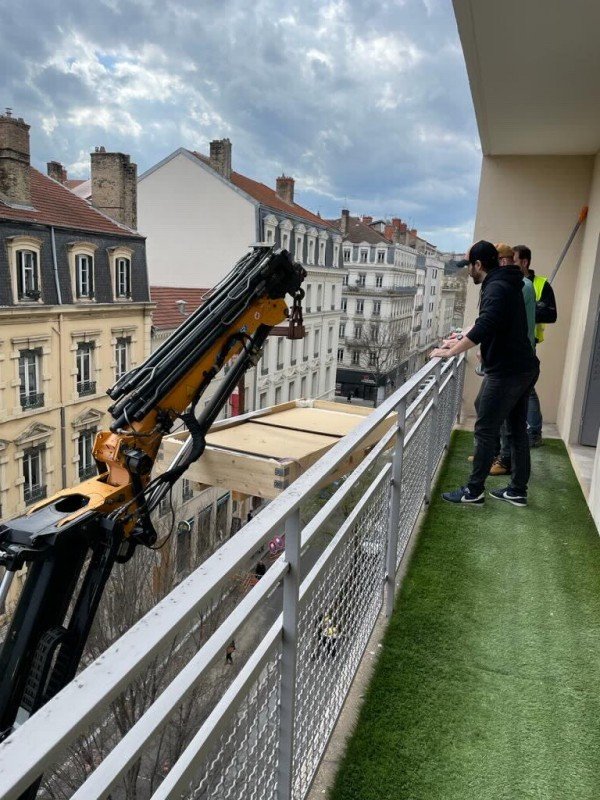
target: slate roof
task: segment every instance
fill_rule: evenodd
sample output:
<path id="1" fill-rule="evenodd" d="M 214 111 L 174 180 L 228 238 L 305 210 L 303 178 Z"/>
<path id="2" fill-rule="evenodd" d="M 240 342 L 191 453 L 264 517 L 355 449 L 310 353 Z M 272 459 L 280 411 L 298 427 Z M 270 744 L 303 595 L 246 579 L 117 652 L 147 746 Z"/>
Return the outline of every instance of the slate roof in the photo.
<path id="1" fill-rule="evenodd" d="M 176 329 L 188 316 L 200 306 L 209 289 L 193 287 L 166 287 L 150 286 L 151 301 L 157 305 L 152 314 L 152 324 L 154 328 L 162 330 Z M 186 301 L 185 315 L 181 313 L 177 301 Z"/>
<path id="2" fill-rule="evenodd" d="M 359 244 L 364 242 L 375 245 L 379 244 L 390 245 L 392 241 L 357 217 L 348 217 L 348 228 L 343 237 L 344 241 L 348 241 L 352 243 Z M 338 228 L 340 225 L 340 221 L 335 219 L 334 223 Z"/>
<path id="3" fill-rule="evenodd" d="M 305 219 L 309 224 L 321 227 L 331 227 L 328 221 L 314 214 L 296 203 L 289 204 L 278 196 L 275 190 L 242 174 L 232 171 L 231 176 L 231 182 L 237 187 L 265 206 Z M 210 161 L 208 157 L 195 151 L 188 151 L 194 156 L 210 167 Z"/>
<path id="4" fill-rule="evenodd" d="M 33 209 L 15 208 L 0 201 L 0 220 L 11 220 L 38 223 L 55 227 L 66 228 L 131 237 L 141 235 L 127 227 L 112 220 L 96 209 L 65 186 L 43 174 L 30 166 L 31 186 L 31 200 Z"/>

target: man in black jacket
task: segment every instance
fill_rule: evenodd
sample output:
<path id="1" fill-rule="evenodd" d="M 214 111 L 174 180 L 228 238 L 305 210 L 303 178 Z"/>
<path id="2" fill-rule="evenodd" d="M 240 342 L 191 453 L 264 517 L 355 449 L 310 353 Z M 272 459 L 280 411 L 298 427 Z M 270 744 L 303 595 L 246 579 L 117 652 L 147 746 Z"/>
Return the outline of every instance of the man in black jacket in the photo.
<path id="1" fill-rule="evenodd" d="M 530 461 L 526 419 L 528 398 L 539 374 L 539 362 L 534 353 L 528 335 L 527 320 L 522 291 L 522 273 L 516 266 L 507 266 L 500 268 L 496 249 L 491 242 L 481 241 L 472 246 L 468 255 L 469 273 L 475 284 L 482 284 L 478 318 L 464 336 L 445 342 L 445 347 L 434 350 L 431 357 L 452 357 L 479 344 L 485 373 L 476 401 L 475 448 L 472 471 L 467 485 L 442 495 L 446 501 L 459 504 L 483 505 L 485 482 L 496 453 L 498 435 L 502 422 L 506 419 L 512 434 L 511 451 L 512 481 L 507 487 L 489 492 L 494 498 L 504 500 L 518 507 L 527 506 L 527 488 L 530 472 Z"/>

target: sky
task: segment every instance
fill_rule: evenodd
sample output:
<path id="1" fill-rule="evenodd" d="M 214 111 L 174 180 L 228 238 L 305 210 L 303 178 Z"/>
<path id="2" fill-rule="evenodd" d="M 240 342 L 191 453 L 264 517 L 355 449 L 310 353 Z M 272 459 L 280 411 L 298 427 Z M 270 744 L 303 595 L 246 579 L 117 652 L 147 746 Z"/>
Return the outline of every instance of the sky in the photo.
<path id="1" fill-rule="evenodd" d="M 1 1 L 3 23 L 0 29 L 0 108 L 7 107 L 31 125 L 32 164 L 43 171 L 48 160 L 62 161 L 71 177 L 89 177 L 89 153 L 97 146 L 130 154 L 140 174 L 181 146 L 208 153 L 210 139 L 231 138 L 233 169 L 273 187 L 282 172 L 296 179 L 296 201 L 327 218 L 339 217 L 342 208 L 376 217 L 400 217 L 442 249 L 463 251 L 472 239 L 481 157 L 479 141 L 451 0 L 201 0 L 63 0 L 56 4 L 45 0 Z"/>

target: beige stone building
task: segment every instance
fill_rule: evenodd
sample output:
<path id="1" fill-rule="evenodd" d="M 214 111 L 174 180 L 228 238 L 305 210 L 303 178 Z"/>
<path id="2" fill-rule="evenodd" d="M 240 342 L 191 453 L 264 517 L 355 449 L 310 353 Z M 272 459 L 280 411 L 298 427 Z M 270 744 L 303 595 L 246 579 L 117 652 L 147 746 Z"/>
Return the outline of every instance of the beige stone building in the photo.
<path id="1" fill-rule="evenodd" d="M 50 178 L 29 166 L 29 126 L 7 114 L 0 121 L 0 520 L 22 513 L 31 503 L 96 473 L 91 451 L 95 432 L 110 425 L 107 390 L 123 372 L 139 363 L 149 354 L 151 314 L 144 239 L 135 229 L 136 167 L 122 154 L 105 153 L 100 147 L 92 156 L 92 201 L 103 208 L 104 214 L 66 187 L 67 176 L 59 163 L 49 163 Z"/>

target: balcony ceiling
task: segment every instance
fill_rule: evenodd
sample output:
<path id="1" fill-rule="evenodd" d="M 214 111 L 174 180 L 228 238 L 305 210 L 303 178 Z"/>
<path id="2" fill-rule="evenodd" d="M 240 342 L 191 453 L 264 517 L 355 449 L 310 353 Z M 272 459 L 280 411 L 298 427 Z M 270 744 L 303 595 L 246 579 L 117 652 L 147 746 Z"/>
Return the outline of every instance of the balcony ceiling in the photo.
<path id="1" fill-rule="evenodd" d="M 521 154 L 591 154 L 600 151 L 600 3 L 590 0 L 453 0 L 458 27 L 467 67 L 483 151 L 486 155 Z"/>

